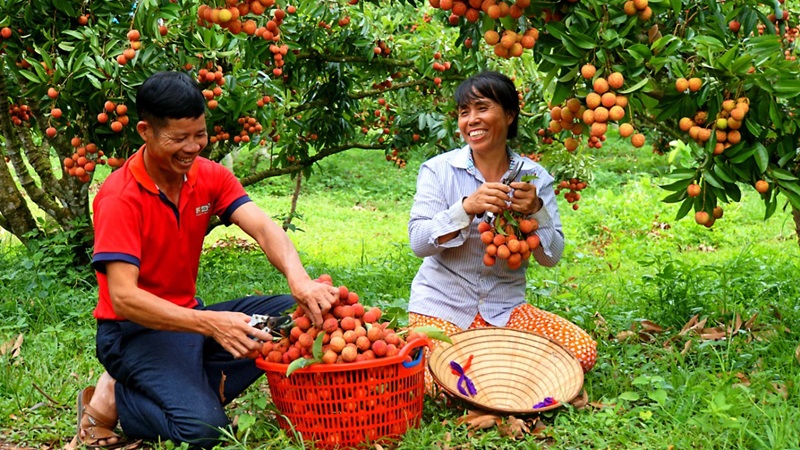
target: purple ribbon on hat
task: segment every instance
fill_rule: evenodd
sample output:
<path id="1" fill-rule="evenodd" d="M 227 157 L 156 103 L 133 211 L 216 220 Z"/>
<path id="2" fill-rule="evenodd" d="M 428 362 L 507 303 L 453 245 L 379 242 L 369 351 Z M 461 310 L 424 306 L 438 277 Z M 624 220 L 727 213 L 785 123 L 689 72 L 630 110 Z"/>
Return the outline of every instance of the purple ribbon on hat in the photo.
<path id="1" fill-rule="evenodd" d="M 545 397 L 542 402 L 537 403 L 533 405 L 533 409 L 538 409 L 547 407 L 555 404 L 558 403 L 554 398 L 550 397 Z"/>
<path id="2" fill-rule="evenodd" d="M 451 361 L 450 366 L 459 376 L 457 384 L 457 388 L 460 393 L 465 396 L 473 396 L 477 394 L 477 391 L 473 383 L 465 374 L 463 367 L 455 361 Z M 462 385 L 466 384 L 466 388 Z"/>

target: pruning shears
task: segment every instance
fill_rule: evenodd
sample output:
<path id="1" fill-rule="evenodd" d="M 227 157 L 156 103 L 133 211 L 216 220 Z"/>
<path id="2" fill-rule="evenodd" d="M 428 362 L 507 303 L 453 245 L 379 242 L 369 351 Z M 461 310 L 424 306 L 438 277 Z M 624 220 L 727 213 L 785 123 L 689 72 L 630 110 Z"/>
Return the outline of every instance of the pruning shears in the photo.
<path id="1" fill-rule="evenodd" d="M 518 161 L 515 168 L 509 171 L 502 177 L 500 181 L 502 184 L 509 185 L 514 182 L 516 178 L 522 170 L 523 163 L 522 161 Z M 495 218 L 495 214 L 488 210 L 485 214 L 484 221 L 488 223 L 492 223 Z"/>
<path id="2" fill-rule="evenodd" d="M 281 316 L 273 316 L 257 314 L 253 314 L 249 323 L 249 326 L 263 330 L 271 334 L 278 334 L 285 337 L 289 335 L 291 328 L 294 324 L 294 322 L 291 317 L 287 315 Z"/>

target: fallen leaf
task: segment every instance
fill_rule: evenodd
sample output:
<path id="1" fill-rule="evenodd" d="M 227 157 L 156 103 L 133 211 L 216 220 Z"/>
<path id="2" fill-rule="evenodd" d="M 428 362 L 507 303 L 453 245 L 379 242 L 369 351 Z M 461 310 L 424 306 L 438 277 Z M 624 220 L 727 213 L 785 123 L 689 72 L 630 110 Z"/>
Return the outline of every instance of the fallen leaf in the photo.
<path id="1" fill-rule="evenodd" d="M 707 319 L 704 319 L 698 322 L 696 320 L 695 323 L 688 327 L 684 326 L 684 329 L 678 334 L 683 335 L 692 331 L 695 331 L 699 329 L 703 329 L 706 323 Z"/>
<path id="2" fill-rule="evenodd" d="M 800 346 L 799 344 L 795 351 L 795 356 L 796 360 L 800 363 Z"/>
<path id="3" fill-rule="evenodd" d="M 680 353 L 681 355 L 685 355 L 693 345 L 693 340 L 689 339 L 690 340 L 687 340 L 682 351 Z"/>
<path id="4" fill-rule="evenodd" d="M 620 342 L 623 342 L 631 338 L 631 337 L 637 335 L 633 331 L 625 330 L 620 332 L 616 335 L 616 340 Z"/>
<path id="5" fill-rule="evenodd" d="M 738 378 L 739 382 L 738 384 L 740 384 L 746 386 L 750 386 L 750 381 L 747 377 L 747 376 L 740 372 L 739 372 L 735 374 L 736 378 Z"/>
<path id="6" fill-rule="evenodd" d="M 684 325 L 679 333 L 681 335 L 685 334 L 689 329 L 697 323 L 698 315 L 693 315 L 688 322 Z"/>
<path id="7" fill-rule="evenodd" d="M 773 382 L 772 384 L 771 382 L 772 391 L 776 394 L 780 396 L 784 399 L 788 399 L 788 390 L 785 384 L 781 383 Z"/>
<path id="8" fill-rule="evenodd" d="M 588 403 L 589 398 L 587 393 L 584 388 L 570 403 L 573 407 L 579 410 L 585 408 Z"/>
<path id="9" fill-rule="evenodd" d="M 664 332 L 664 328 L 648 320 L 641 320 L 640 323 L 643 329 L 646 331 L 654 333 L 660 333 Z"/>
<path id="10" fill-rule="evenodd" d="M 374 450 L 383 450 L 383 446 L 377 443 L 375 443 L 374 446 Z"/>
<path id="11" fill-rule="evenodd" d="M 716 327 L 712 328 L 706 328 L 702 329 L 699 333 L 700 338 L 706 340 L 718 340 L 726 337 L 727 335 L 726 331 L 721 329 L 720 327 Z"/>
<path id="12" fill-rule="evenodd" d="M 729 327 L 728 331 L 731 336 L 732 336 L 738 333 L 743 323 L 741 318 L 739 314 L 737 313 L 734 320 L 733 319 L 731 327 Z"/>
<path id="13" fill-rule="evenodd" d="M 539 436 L 543 435 L 547 427 L 545 423 L 540 419 L 536 418 L 533 426 L 531 430 L 531 434 L 538 436 Z"/>
<path id="14" fill-rule="evenodd" d="M 4 356 L 8 353 L 11 359 L 15 358 L 19 356 L 21 346 L 24 340 L 23 334 L 20 334 L 13 340 L 8 341 L 0 345 L 0 356 Z"/>
<path id="15" fill-rule="evenodd" d="M 752 330 L 755 320 L 759 313 L 755 313 L 745 322 L 744 327 L 747 331 Z"/>
<path id="16" fill-rule="evenodd" d="M 607 405 L 600 402 L 590 402 L 589 405 L 596 409 L 600 409 L 612 407 L 616 406 L 614 405 Z"/>
<path id="17" fill-rule="evenodd" d="M 604 318 L 600 313 L 601 312 L 596 312 L 594 315 L 594 321 L 597 327 L 606 326 L 607 322 Z"/>

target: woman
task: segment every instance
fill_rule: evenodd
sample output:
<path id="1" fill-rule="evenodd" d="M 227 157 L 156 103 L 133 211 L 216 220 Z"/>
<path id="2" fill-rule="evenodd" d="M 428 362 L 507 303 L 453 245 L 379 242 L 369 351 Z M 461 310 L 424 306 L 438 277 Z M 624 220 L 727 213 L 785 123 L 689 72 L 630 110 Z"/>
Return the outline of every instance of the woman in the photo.
<path id="1" fill-rule="evenodd" d="M 487 213 L 499 214 L 508 208 L 537 220 L 541 245 L 531 252 L 534 260 L 542 266 L 552 267 L 560 260 L 564 246 L 564 238 L 553 187 L 553 178 L 542 166 L 512 151 L 506 142 L 516 136 L 519 111 L 518 93 L 512 81 L 501 73 L 486 71 L 471 77 L 460 84 L 455 93 L 459 131 L 466 145 L 433 158 L 423 164 L 418 174 L 417 189 L 409 220 L 409 237 L 412 251 L 424 260 L 412 283 L 409 307 L 409 328 L 432 325 L 449 334 L 465 329 L 491 326 L 508 327 L 532 331 L 552 338 L 573 352 L 579 360 L 584 371 L 590 370 L 596 362 L 596 344 L 586 332 L 565 319 L 527 304 L 525 297 L 527 260 L 517 269 L 510 269 L 506 262 L 500 260 L 490 267 L 482 262 L 486 247 L 480 239 L 478 225 Z M 509 186 L 500 182 L 501 178 L 520 166 L 522 171 Z M 535 178 L 529 182 L 520 181 L 526 174 Z"/>

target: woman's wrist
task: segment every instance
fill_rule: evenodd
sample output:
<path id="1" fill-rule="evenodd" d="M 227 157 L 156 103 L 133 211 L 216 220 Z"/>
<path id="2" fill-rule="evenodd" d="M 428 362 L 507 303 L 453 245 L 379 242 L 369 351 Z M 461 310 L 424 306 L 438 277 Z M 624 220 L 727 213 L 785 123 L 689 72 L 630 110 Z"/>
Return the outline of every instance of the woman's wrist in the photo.
<path id="1" fill-rule="evenodd" d="M 537 197 L 537 204 L 534 208 L 534 209 L 530 214 L 530 215 L 538 213 L 544 206 L 543 201 L 541 197 Z"/>

